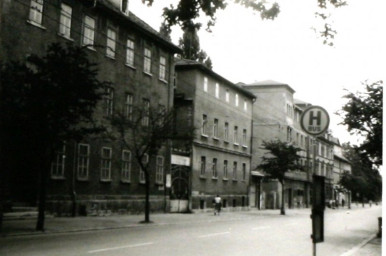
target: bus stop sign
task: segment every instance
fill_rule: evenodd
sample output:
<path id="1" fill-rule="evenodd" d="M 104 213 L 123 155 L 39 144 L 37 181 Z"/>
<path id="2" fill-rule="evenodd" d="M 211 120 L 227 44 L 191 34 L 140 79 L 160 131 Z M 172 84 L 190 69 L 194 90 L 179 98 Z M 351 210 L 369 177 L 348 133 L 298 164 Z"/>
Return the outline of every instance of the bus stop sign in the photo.
<path id="1" fill-rule="evenodd" d="M 303 130 L 304 131 L 308 134 L 314 136 L 320 135 L 325 132 L 328 128 L 330 120 L 328 113 L 325 109 L 319 106 L 312 106 L 304 110 L 304 111 L 301 116 L 300 123 Z"/>

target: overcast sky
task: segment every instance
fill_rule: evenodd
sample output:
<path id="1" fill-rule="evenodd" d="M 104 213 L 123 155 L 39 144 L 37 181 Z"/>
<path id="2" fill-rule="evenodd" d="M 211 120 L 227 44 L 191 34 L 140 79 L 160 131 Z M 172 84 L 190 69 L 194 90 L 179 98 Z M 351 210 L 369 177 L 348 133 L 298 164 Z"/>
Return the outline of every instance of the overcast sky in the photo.
<path id="1" fill-rule="evenodd" d="M 366 80 L 371 82 L 379 80 L 385 81 L 386 71 L 386 14 L 386 0 L 348 0 L 349 5 L 332 11 L 333 27 L 338 31 L 333 47 L 324 45 L 313 29 L 321 25 L 320 20 L 315 18 L 316 0 L 278 0 L 282 11 L 275 20 L 262 21 L 258 14 L 232 3 L 224 10 L 220 10 L 217 15 L 217 22 L 210 34 L 202 28 L 199 33 L 201 47 L 212 59 L 214 70 L 218 74 L 235 83 L 240 82 L 248 83 L 265 80 L 273 80 L 290 85 L 296 92 L 294 97 L 312 104 L 324 107 L 329 113 L 331 120 L 330 127 L 335 135 L 342 142 L 350 141 L 355 144 L 357 139 L 349 135 L 344 126 L 338 125 L 341 119 L 334 113 L 341 108 L 344 103 L 342 97 L 345 93 L 344 88 L 354 92 L 364 87 L 360 83 Z M 152 8 L 143 5 L 141 0 L 130 0 L 130 10 L 158 31 L 162 20 L 162 8 L 177 0 L 155 0 Z M 171 40 L 176 44 L 181 36 L 181 31 L 174 26 Z"/>

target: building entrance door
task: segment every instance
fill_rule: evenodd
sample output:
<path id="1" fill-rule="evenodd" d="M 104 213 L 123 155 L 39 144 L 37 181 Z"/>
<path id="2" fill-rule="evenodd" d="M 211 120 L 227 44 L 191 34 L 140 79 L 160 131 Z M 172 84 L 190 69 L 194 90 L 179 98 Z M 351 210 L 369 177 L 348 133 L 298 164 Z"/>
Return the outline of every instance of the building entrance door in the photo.
<path id="1" fill-rule="evenodd" d="M 189 175 L 190 167 L 188 166 L 178 165 L 172 164 L 171 173 L 171 192 L 170 196 L 171 208 L 171 212 L 187 212 L 189 208 Z"/>

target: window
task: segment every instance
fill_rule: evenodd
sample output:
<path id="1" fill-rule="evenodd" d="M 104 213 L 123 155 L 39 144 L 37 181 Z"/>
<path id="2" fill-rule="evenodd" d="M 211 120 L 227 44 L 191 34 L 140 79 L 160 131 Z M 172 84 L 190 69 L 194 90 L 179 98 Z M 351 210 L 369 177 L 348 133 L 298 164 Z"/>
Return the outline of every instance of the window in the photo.
<path id="1" fill-rule="evenodd" d="M 130 39 L 127 39 L 126 56 L 126 63 L 127 65 L 134 66 L 134 41 Z"/>
<path id="2" fill-rule="evenodd" d="M 122 153 L 122 159 L 121 176 L 121 181 L 126 182 L 130 182 L 131 176 L 131 152 L 127 150 L 123 150 Z"/>
<path id="3" fill-rule="evenodd" d="M 141 183 L 145 183 L 146 181 L 146 179 L 144 169 L 143 171 L 141 167 L 140 169 L 139 182 Z M 144 154 L 142 160 L 142 161 L 145 167 L 146 165 L 147 167 L 148 161 L 149 163 L 149 158 L 148 154 Z"/>
<path id="4" fill-rule="evenodd" d="M 128 94 L 126 95 L 125 108 L 125 114 L 127 119 L 132 120 L 133 112 L 133 96 L 132 94 Z"/>
<path id="5" fill-rule="evenodd" d="M 227 122 L 225 122 L 224 129 L 224 139 L 225 141 L 229 141 L 229 123 Z"/>
<path id="6" fill-rule="evenodd" d="M 106 55 L 109 57 L 113 58 L 115 57 L 116 41 L 116 33 L 115 31 L 111 29 L 107 29 L 107 40 Z"/>
<path id="7" fill-rule="evenodd" d="M 159 75 L 159 79 L 164 80 L 166 80 L 166 61 L 165 57 L 160 57 Z"/>
<path id="8" fill-rule="evenodd" d="M 232 176 L 233 180 L 237 180 L 237 162 L 234 162 L 233 165 L 233 178 Z"/>
<path id="9" fill-rule="evenodd" d="M 245 129 L 243 129 L 243 141 L 242 142 L 245 147 L 247 144 L 247 130 Z"/>
<path id="10" fill-rule="evenodd" d="M 291 142 L 292 140 L 292 128 L 291 127 L 287 127 L 287 142 Z"/>
<path id="11" fill-rule="evenodd" d="M 203 90 L 206 92 L 208 92 L 208 78 L 206 77 L 204 77 L 204 81 Z"/>
<path id="12" fill-rule="evenodd" d="M 224 160 L 223 173 L 223 178 L 226 179 L 228 178 L 228 161 L 226 160 Z"/>
<path id="13" fill-rule="evenodd" d="M 147 99 L 143 99 L 143 108 L 144 106 L 142 121 L 142 125 L 145 126 L 149 126 L 149 122 L 150 108 L 150 101 Z"/>
<path id="14" fill-rule="evenodd" d="M 30 10 L 29 15 L 29 21 L 31 21 L 40 25 L 42 24 L 43 8 L 43 0 L 31 0 Z"/>
<path id="15" fill-rule="evenodd" d="M 146 48 L 144 50 L 144 72 L 150 74 L 151 74 L 151 53 L 150 49 Z"/>
<path id="16" fill-rule="evenodd" d="M 201 157 L 200 170 L 200 175 L 203 176 L 205 175 L 206 171 L 206 157 L 204 156 Z"/>
<path id="17" fill-rule="evenodd" d="M 233 140 L 234 144 L 238 144 L 238 127 L 236 126 L 234 126 L 234 133 Z"/>
<path id="18" fill-rule="evenodd" d="M 56 178 L 64 178 L 65 159 L 66 158 L 65 151 L 66 148 L 64 142 L 63 144 L 60 148 L 56 153 L 56 155 L 55 159 L 51 164 L 51 177 L 55 179 Z"/>
<path id="19" fill-rule="evenodd" d="M 225 94 L 225 98 L 226 102 L 230 103 L 229 102 L 229 90 L 227 89 Z"/>
<path id="20" fill-rule="evenodd" d="M 248 108 L 247 107 L 247 102 L 248 101 L 244 100 L 244 109 L 246 112 Z"/>
<path id="21" fill-rule="evenodd" d="M 157 156 L 156 165 L 156 183 L 159 184 L 163 184 L 163 180 L 164 166 L 164 158 L 161 156 Z"/>
<path id="22" fill-rule="evenodd" d="M 109 117 L 112 116 L 113 112 L 113 102 L 114 92 L 113 88 L 108 87 L 107 89 L 106 87 L 106 95 L 104 97 L 104 112 L 105 116 Z"/>
<path id="23" fill-rule="evenodd" d="M 235 105 L 236 107 L 239 106 L 239 99 L 238 94 L 235 94 Z"/>
<path id="24" fill-rule="evenodd" d="M 83 180 L 89 179 L 88 178 L 89 160 L 90 146 L 87 144 L 79 144 L 78 147 L 78 171 L 77 175 L 78 179 Z"/>
<path id="25" fill-rule="evenodd" d="M 128 1 L 130 0 L 122 0 L 121 11 L 126 14 L 128 14 Z"/>
<path id="26" fill-rule="evenodd" d="M 246 181 L 246 175 L 247 177 L 246 172 L 247 174 L 246 169 L 246 165 L 244 162 L 242 165 L 242 177 L 243 181 Z"/>
<path id="27" fill-rule="evenodd" d="M 101 180 L 103 181 L 107 181 L 111 180 L 111 163 L 112 153 L 112 149 L 107 147 L 103 147 L 101 153 Z"/>
<path id="28" fill-rule="evenodd" d="M 217 82 L 215 85 L 215 97 L 218 98 L 219 98 L 220 88 L 219 89 L 219 85 Z"/>
<path id="29" fill-rule="evenodd" d="M 203 114 L 202 125 L 202 133 L 203 135 L 207 135 L 207 115 Z"/>
<path id="30" fill-rule="evenodd" d="M 212 178 L 216 178 L 218 177 L 217 168 L 217 159 L 215 158 L 213 158 L 212 169 Z"/>
<path id="31" fill-rule="evenodd" d="M 60 26 L 59 24 L 59 33 L 65 37 L 70 38 L 71 30 L 71 24 L 72 8 L 69 6 L 61 2 Z"/>
<path id="32" fill-rule="evenodd" d="M 214 138 L 218 138 L 218 119 L 214 119 L 213 132 L 213 136 Z"/>
<path id="33" fill-rule="evenodd" d="M 95 24 L 95 19 L 92 18 L 88 16 L 86 16 L 84 17 L 83 26 L 83 37 L 82 41 L 83 45 L 91 45 L 91 47 L 94 43 Z"/>

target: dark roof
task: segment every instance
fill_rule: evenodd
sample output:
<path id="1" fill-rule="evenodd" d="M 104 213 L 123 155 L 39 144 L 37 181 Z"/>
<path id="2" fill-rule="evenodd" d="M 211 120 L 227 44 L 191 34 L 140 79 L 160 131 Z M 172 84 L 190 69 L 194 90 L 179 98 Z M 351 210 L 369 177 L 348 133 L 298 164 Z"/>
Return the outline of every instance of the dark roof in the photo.
<path id="1" fill-rule="evenodd" d="M 260 81 L 248 84 L 244 84 L 243 87 L 248 88 L 287 88 L 291 93 L 295 93 L 295 90 L 287 84 L 271 80 L 263 80 L 265 81 Z"/>
<path id="2" fill-rule="evenodd" d="M 337 158 L 349 164 L 351 164 L 351 163 L 348 159 L 343 156 L 339 156 L 335 154 L 334 153 L 334 158 Z"/>
<path id="3" fill-rule="evenodd" d="M 175 45 L 167 39 L 145 22 L 138 17 L 134 13 L 130 12 L 128 16 L 122 13 L 120 9 L 113 5 L 110 1 L 106 0 L 96 0 L 98 4 L 97 7 L 103 8 L 113 13 L 115 19 L 121 19 L 119 20 L 134 27 L 141 32 L 151 37 L 156 41 L 162 45 L 168 48 L 176 53 L 182 53 L 182 49 Z"/>
<path id="4" fill-rule="evenodd" d="M 257 97 L 254 94 L 247 90 L 231 82 L 225 78 L 216 73 L 201 63 L 197 62 L 197 61 L 185 59 L 180 59 L 182 60 L 178 60 L 175 64 L 176 71 L 179 70 L 194 69 L 198 69 L 208 74 L 225 83 L 234 89 L 237 90 L 253 99 Z"/>

